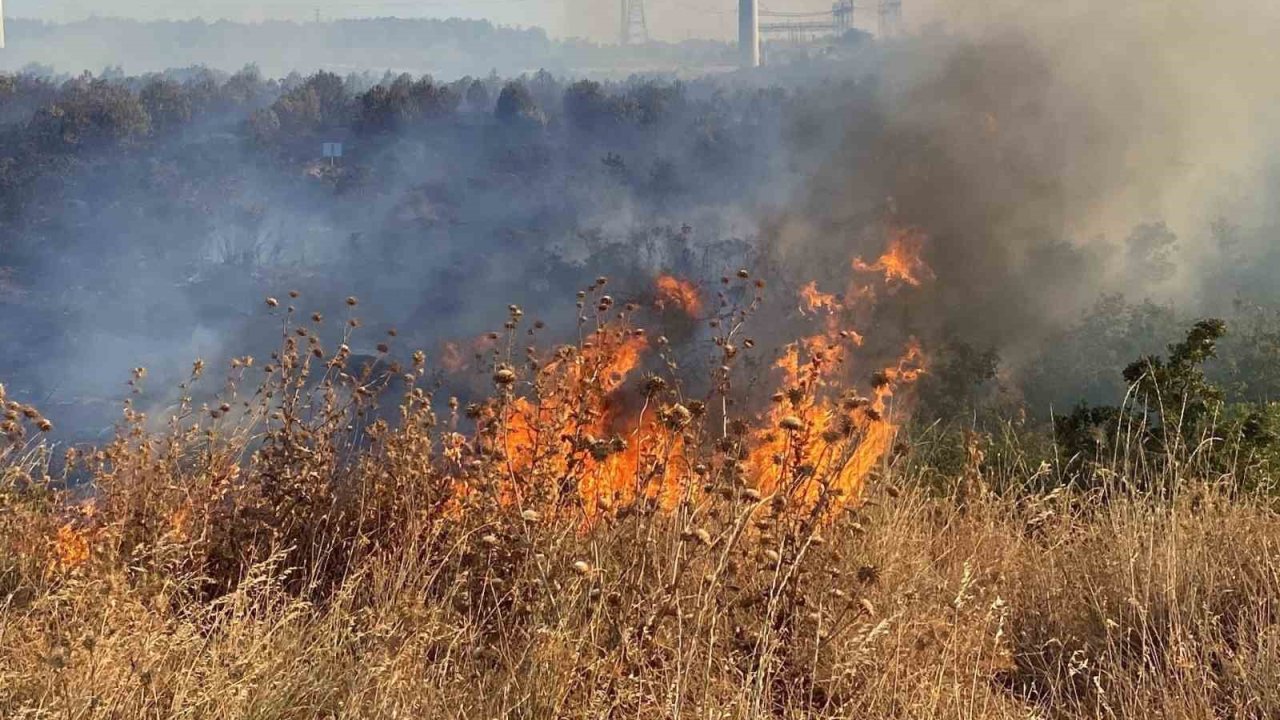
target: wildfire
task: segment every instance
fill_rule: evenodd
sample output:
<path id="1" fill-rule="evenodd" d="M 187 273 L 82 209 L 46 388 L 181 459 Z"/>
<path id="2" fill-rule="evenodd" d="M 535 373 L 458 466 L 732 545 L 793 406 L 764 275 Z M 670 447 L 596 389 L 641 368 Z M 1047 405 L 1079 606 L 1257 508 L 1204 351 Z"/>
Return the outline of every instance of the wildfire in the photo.
<path id="1" fill-rule="evenodd" d="M 60 526 L 53 541 L 54 560 L 56 564 L 64 568 L 71 568 L 79 566 L 88 560 L 90 552 L 89 540 L 71 522 Z"/>
<path id="2" fill-rule="evenodd" d="M 810 506 L 820 501 L 827 488 L 835 504 L 855 502 L 861 497 L 867 476 L 891 447 L 898 429 L 888 404 L 895 392 L 915 382 L 924 370 L 924 359 L 918 343 L 912 342 L 897 363 L 873 375 L 873 397 L 868 398 L 849 392 L 834 397 L 826 391 L 838 366 L 836 353 L 814 351 L 815 342 L 792 344 L 777 365 L 784 375 L 781 397 L 766 416 L 767 423 L 754 434 L 754 448 L 749 459 L 760 491 L 767 493 L 783 492 Z"/>
<path id="3" fill-rule="evenodd" d="M 604 324 L 578 347 L 564 347 L 538 369 L 532 396 L 513 398 L 507 407 L 495 410 L 502 418 L 503 436 L 500 443 L 508 466 L 510 489 L 503 494 L 517 501 L 530 480 L 552 479 L 559 495 L 575 491 L 589 519 L 612 507 L 629 505 L 646 498 L 668 508 L 674 507 L 685 486 L 676 475 L 684 450 L 684 438 L 676 430 L 689 420 L 687 408 L 656 407 L 625 411 L 621 389 L 640 365 L 649 346 L 647 335 L 617 321 Z M 666 274 L 656 280 L 656 304 L 660 310 L 673 306 L 692 318 L 702 313 L 703 305 L 699 290 L 690 282 Z"/>
<path id="4" fill-rule="evenodd" d="M 478 411 L 481 455 L 501 464 L 504 474 L 498 500 L 518 506 L 540 497 L 541 507 L 582 513 L 588 523 L 615 508 L 644 503 L 672 510 L 698 486 L 685 459 L 686 430 L 696 414 L 687 406 L 661 401 L 664 380 L 647 377 L 642 394 L 626 384 L 643 364 L 649 345 L 646 334 L 629 326 L 624 313 L 602 323 L 576 346 L 563 346 L 544 359 L 530 348 L 531 377 L 520 380 L 513 365 L 497 365 L 493 374 L 500 395 Z M 856 274 L 842 295 L 823 293 L 813 281 L 799 290 L 800 313 L 812 317 L 818 331 L 789 343 L 774 365 L 780 384 L 773 403 L 748 435 L 747 456 L 742 464 L 722 456 L 729 472 L 739 473 L 762 494 L 782 493 L 803 509 L 833 508 L 859 502 L 869 476 L 893 447 L 905 405 L 897 398 L 925 372 L 925 355 L 914 339 L 887 366 L 857 367 L 866 350 L 855 323 L 874 315 L 867 312 L 885 286 L 919 284 L 933 275 L 921 257 L 925 235 L 915 230 L 894 233 L 882 258 L 873 266 L 854 260 L 855 270 L 878 270 L 880 275 L 860 284 Z M 658 307 L 676 306 L 693 316 L 702 309 L 695 286 L 669 275 L 657 280 Z M 460 437 L 451 457 L 461 465 L 465 445 Z M 613 300 L 602 295 L 601 309 L 613 307 Z"/>
<path id="5" fill-rule="evenodd" d="M 847 371 L 851 352 L 863 344 L 863 336 L 848 324 L 860 309 L 876 300 L 875 286 L 853 283 L 842 297 L 822 292 L 811 281 L 799 291 L 802 313 L 823 316 L 823 331 L 790 344 L 774 367 L 781 375 L 780 389 L 760 428 L 753 434 L 753 448 L 749 460 L 758 488 L 765 493 L 784 493 L 811 507 L 822 501 L 837 504 L 855 502 L 861 497 L 868 475 L 892 447 L 898 428 L 889 402 L 898 391 L 916 382 L 925 369 L 925 358 L 919 343 L 911 339 L 897 362 L 871 375 L 871 398 L 853 392 L 835 393 L 833 388 Z M 854 270 L 879 272 L 886 284 L 918 285 L 934 276 L 921 257 L 926 236 L 917 230 L 894 231 L 884 255 L 873 266 L 855 258 Z"/>
<path id="6" fill-rule="evenodd" d="M 817 313 L 821 311 L 829 313 L 837 311 L 841 306 L 839 300 L 836 295 L 822 292 L 817 289 L 817 281 L 811 281 L 801 289 L 800 294 L 802 311 L 810 313 Z"/>
<path id="7" fill-rule="evenodd" d="M 589 519 L 614 505 L 629 505 L 642 498 L 656 499 L 666 508 L 674 505 L 681 487 L 668 461 L 682 453 L 682 439 L 663 431 L 661 415 L 651 409 L 633 420 L 633 413 L 623 413 L 617 393 L 640 364 L 649 345 L 644 333 L 605 325 L 579 348 L 567 347 L 558 350 L 555 358 L 541 367 L 534 381 L 535 391 L 532 396 L 513 398 L 507 407 L 492 410 L 503 418 L 500 442 L 508 468 L 508 486 L 502 496 L 516 503 L 539 485 L 552 485 L 556 494 L 576 493 Z"/>
<path id="8" fill-rule="evenodd" d="M 914 228 L 893 228 L 887 250 L 874 264 L 868 264 L 858 257 L 853 260 L 853 269 L 860 272 L 881 272 L 887 282 L 919 286 L 926 280 L 932 280 L 934 275 L 924 260 L 922 254 L 924 244 L 927 238 L 923 232 Z"/>
<path id="9" fill-rule="evenodd" d="M 699 316 L 703 309 L 703 303 L 697 287 L 690 282 L 670 275 L 661 275 L 656 282 L 656 306 L 661 310 L 673 307 L 679 309 L 691 317 Z"/>
<path id="10" fill-rule="evenodd" d="M 598 350 L 594 355 L 600 359 L 600 368 L 599 372 L 605 392 L 610 393 L 616 390 L 623 384 L 630 373 L 640 365 L 642 353 L 648 348 L 647 338 L 641 334 L 627 334 L 625 338 L 612 347 L 607 346 Z"/>
<path id="11" fill-rule="evenodd" d="M 183 504 L 173 511 L 168 518 L 169 522 L 170 532 L 173 537 L 184 540 L 190 536 L 191 514 L 191 510 L 190 506 Z"/>

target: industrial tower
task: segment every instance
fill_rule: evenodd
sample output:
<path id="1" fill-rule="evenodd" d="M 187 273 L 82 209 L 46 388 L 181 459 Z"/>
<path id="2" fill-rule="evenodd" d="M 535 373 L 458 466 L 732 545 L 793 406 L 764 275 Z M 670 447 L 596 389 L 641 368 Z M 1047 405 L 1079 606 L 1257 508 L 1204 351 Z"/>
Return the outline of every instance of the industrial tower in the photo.
<path id="1" fill-rule="evenodd" d="M 843 35 L 854 27 L 854 23 L 855 5 L 853 0 L 839 0 L 832 5 L 833 26 L 836 35 Z"/>
<path id="2" fill-rule="evenodd" d="M 760 66 L 760 36 L 759 9 L 757 0 L 739 0 L 739 46 L 742 66 L 750 68 Z"/>
<path id="3" fill-rule="evenodd" d="M 644 4 L 644 0 L 621 0 L 621 22 L 620 41 L 623 46 L 635 43 L 647 43 L 649 39 Z"/>

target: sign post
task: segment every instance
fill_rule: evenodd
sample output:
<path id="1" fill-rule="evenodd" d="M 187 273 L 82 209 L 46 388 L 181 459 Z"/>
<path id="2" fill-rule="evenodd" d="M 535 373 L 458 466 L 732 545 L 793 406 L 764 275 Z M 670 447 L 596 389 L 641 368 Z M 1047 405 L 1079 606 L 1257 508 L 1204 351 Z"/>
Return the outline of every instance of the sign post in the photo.
<path id="1" fill-rule="evenodd" d="M 322 151 L 323 157 L 329 159 L 331 168 L 337 159 L 343 157 L 344 148 L 342 143 L 323 143 Z"/>

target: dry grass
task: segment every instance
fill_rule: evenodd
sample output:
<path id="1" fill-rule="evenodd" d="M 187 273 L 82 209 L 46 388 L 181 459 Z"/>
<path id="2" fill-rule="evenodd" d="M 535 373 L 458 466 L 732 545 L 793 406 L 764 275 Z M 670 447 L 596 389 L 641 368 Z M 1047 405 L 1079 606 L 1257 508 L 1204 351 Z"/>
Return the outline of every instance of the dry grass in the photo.
<path id="1" fill-rule="evenodd" d="M 1 397 L 11 416 L 0 451 L 0 716 L 7 718 L 651 718 L 1070 717 L 1263 718 L 1280 716 L 1280 518 L 1263 498 L 1232 493 L 1230 478 L 1184 479 L 1174 497 L 1115 492 L 992 493 L 1028 478 L 985 478 L 977 444 L 950 497 L 924 492 L 920 465 L 886 454 L 857 502 L 832 488 L 865 439 L 858 423 L 811 438 L 812 419 L 798 409 L 777 432 L 786 434 L 765 495 L 748 460 L 762 437 L 728 416 L 729 371 L 702 400 L 689 399 L 676 378 L 644 380 L 618 426 L 616 361 L 637 334 L 609 303 L 593 298 L 599 314 L 580 344 L 548 353 L 514 351 L 525 324 L 518 309 L 486 360 L 490 398 L 437 418 L 422 358 L 369 374 L 350 367 L 347 328 L 337 348 L 326 349 L 314 328 L 286 316 L 285 343 L 266 365 L 239 359 L 219 400 L 201 408 L 184 399 L 162 423 L 130 410 L 115 442 L 72 458 L 68 467 L 92 479 L 92 493 L 71 493 L 31 435 L 43 418 Z M 809 396 L 839 387 L 787 388 L 794 408 L 818 408 Z M 267 377 L 250 395 L 238 391 L 251 371 Z M 732 319 L 716 347 L 738 348 Z"/>

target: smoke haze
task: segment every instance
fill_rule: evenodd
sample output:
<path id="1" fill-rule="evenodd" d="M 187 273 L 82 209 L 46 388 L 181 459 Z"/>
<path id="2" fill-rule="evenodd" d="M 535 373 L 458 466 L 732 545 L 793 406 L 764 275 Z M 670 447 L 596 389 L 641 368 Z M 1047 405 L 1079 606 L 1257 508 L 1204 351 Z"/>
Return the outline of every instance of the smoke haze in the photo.
<path id="1" fill-rule="evenodd" d="M 29 398 L 108 395 L 134 364 L 165 365 L 173 378 L 193 356 L 242 353 L 271 339 L 260 318 L 262 296 L 297 285 L 316 309 L 340 314 L 339 298 L 357 293 L 365 320 L 426 346 L 485 330 L 509 301 L 569 318 L 572 288 L 599 272 L 633 279 L 632 292 L 659 270 L 674 270 L 709 283 L 737 263 L 767 265 L 784 278 L 783 295 L 814 279 L 830 293 L 844 290 L 853 257 L 877 258 L 891 228 L 918 227 L 930 237 L 924 252 L 937 278 L 926 287 L 887 295 L 865 328 L 871 353 L 914 335 L 934 344 L 953 337 L 999 354 L 1010 373 L 1028 375 L 1050 346 L 1106 294 L 1148 298 L 1191 312 L 1216 312 L 1238 298 L 1275 302 L 1276 155 L 1280 97 L 1273 43 L 1278 11 L 1258 1 L 1177 3 L 957 3 L 913 12 L 920 34 L 883 43 L 836 44 L 828 57 L 675 84 L 636 79 L 593 89 L 546 75 L 526 76 L 504 104 L 500 79 L 410 87 L 402 78 L 357 75 L 277 83 L 177 74 L 171 79 L 239 98 L 161 131 L 165 93 L 155 91 L 136 132 L 88 151 L 47 108 L 102 89 L 68 84 L 10 121 L 6 152 L 23 168 L 35 134 L 60 158 L 57 172 L 14 183 L 0 260 L 25 298 L 0 324 L 6 333 L 44 338 L 6 359 Z M 333 139 L 347 141 L 350 153 L 337 173 L 316 164 L 316 147 Z M 603 27 L 609 13 L 581 11 L 585 28 Z M 129 81 L 139 94 L 154 79 Z M 919 21 L 945 15 L 944 27 Z"/>
<path id="2" fill-rule="evenodd" d="M 1211 229 L 1220 217 L 1254 229 L 1273 223 L 1276 197 L 1266 181 L 1276 164 L 1280 79 L 1268 70 L 1277 60 L 1275 45 L 1261 40 L 1277 28 L 1277 11 L 1261 2 L 1195 3 L 950 3 L 947 34 L 931 33 L 890 50 L 876 76 L 863 79 L 873 112 L 852 93 L 809 112 L 843 116 L 847 129 L 831 161 L 815 173 L 800 201 L 778 219 L 770 239 L 787 265 L 797 266 L 801 275 L 824 275 L 843 256 L 879 254 L 884 236 L 867 230 L 885 222 L 920 227 L 933 238 L 927 254 L 939 277 L 932 290 L 900 299 L 915 306 L 906 316 L 915 333 L 950 333 L 996 348 L 1007 358 L 1026 356 L 1105 294 L 1116 293 L 1209 310 L 1222 309 L 1233 293 L 1267 294 L 1272 287 L 1218 284 L 1235 269 L 1224 265 L 1268 253 L 1272 236 L 1260 233 L 1227 256 Z"/>

